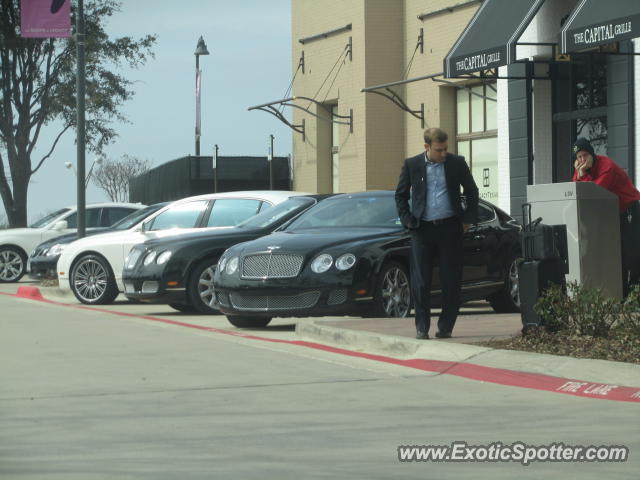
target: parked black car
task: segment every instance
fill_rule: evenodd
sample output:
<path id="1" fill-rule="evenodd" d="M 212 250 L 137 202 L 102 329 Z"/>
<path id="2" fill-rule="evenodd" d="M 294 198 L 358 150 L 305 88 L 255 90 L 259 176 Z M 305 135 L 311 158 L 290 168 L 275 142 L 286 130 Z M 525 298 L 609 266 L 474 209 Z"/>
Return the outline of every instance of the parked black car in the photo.
<path id="1" fill-rule="evenodd" d="M 29 276 L 35 279 L 57 279 L 57 270 L 56 268 L 59 257 L 66 246 L 78 238 L 77 232 L 59 236 L 39 244 L 31 253 L 28 260 Z M 138 223 L 167 204 L 169 202 L 164 202 L 152 205 L 133 212 L 112 225 L 111 227 L 105 227 L 90 229 L 85 232 L 85 236 L 89 236 L 119 230 L 125 230 Z"/>
<path id="2" fill-rule="evenodd" d="M 227 248 L 237 243 L 255 239 L 273 232 L 277 228 L 330 195 L 307 195 L 293 197 L 231 228 L 205 232 L 182 233 L 173 236 L 149 240 L 132 248 L 125 262 L 122 276 L 127 297 L 147 302 L 168 304 L 174 309 L 185 312 L 217 313 L 213 284 L 213 277 L 219 257 Z"/>
<path id="3" fill-rule="evenodd" d="M 409 277 L 410 236 L 399 221 L 393 191 L 377 191 L 334 196 L 308 210 L 277 232 L 230 248 L 221 256 L 214 278 L 218 307 L 233 325 L 240 327 L 266 326 L 273 317 L 343 315 L 355 315 L 385 317 L 405 317 L 411 313 L 411 299 Z M 462 300 L 488 299 L 497 312 L 517 311 L 519 304 L 516 263 L 520 257 L 519 226 L 509 215 L 487 202 L 481 201 L 479 207 L 479 221 L 465 233 Z M 436 268 L 432 286 L 434 303 L 440 302 L 439 275 Z"/>

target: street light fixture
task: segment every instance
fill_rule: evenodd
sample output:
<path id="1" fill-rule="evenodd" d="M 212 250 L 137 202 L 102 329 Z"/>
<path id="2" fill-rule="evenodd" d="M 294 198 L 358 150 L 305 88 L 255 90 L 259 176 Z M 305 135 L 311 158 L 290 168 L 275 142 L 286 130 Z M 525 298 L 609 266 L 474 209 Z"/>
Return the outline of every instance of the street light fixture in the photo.
<path id="1" fill-rule="evenodd" d="M 87 186 L 92 174 L 94 168 L 96 164 L 100 166 L 103 162 L 103 157 L 97 157 L 92 164 L 86 177 L 85 180 L 84 188 L 86 189 Z M 73 171 L 77 178 L 78 174 L 78 173 L 75 167 L 72 162 L 64 162 L 65 168 L 73 170 Z"/>
<path id="2" fill-rule="evenodd" d="M 194 52 L 196 60 L 196 114 L 195 137 L 195 155 L 199 157 L 200 153 L 201 120 L 201 103 L 200 99 L 201 95 L 201 72 L 199 68 L 199 55 L 210 55 L 202 36 L 200 36 L 195 52 Z"/>

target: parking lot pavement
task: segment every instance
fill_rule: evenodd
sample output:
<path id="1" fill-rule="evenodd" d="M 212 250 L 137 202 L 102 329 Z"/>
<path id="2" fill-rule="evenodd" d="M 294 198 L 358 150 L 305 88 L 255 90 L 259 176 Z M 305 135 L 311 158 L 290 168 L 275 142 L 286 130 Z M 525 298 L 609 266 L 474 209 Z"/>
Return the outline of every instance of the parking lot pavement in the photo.
<path id="1" fill-rule="evenodd" d="M 486 302 L 472 302 L 462 307 L 452 338 L 444 340 L 434 339 L 438 310 L 433 310 L 431 340 L 416 340 L 413 318 L 398 319 L 378 318 L 334 317 L 294 319 L 276 319 L 266 328 L 252 331 L 263 337 L 288 337 L 287 333 L 295 328 L 295 336 L 302 341 L 310 341 L 356 352 L 381 355 L 401 359 L 419 359 L 436 362 L 444 362 L 448 365 L 469 365 L 485 369 L 477 379 L 491 379 L 482 375 L 505 375 L 516 378 L 519 374 L 544 376 L 550 391 L 564 386 L 565 380 L 580 384 L 579 390 L 611 386 L 614 390 L 622 386 L 638 388 L 637 393 L 629 393 L 636 401 L 640 400 L 640 365 L 600 360 L 580 359 L 568 357 L 488 348 L 476 344 L 485 340 L 510 337 L 518 334 L 521 328 L 520 314 L 495 314 Z M 159 315 L 166 317 L 169 310 L 172 319 L 205 325 L 214 321 L 224 329 L 237 330 L 232 325 L 227 325 L 222 316 L 186 316 L 172 311 L 165 305 L 143 305 L 135 305 L 135 315 Z M 40 293 L 47 299 L 62 303 L 77 303 L 73 295 L 61 295 L 60 290 L 53 286 L 43 287 L 36 283 L 20 282 L 20 286 L 27 287 L 28 291 Z M 115 304 L 103 308 L 118 311 L 131 309 L 131 305 L 121 296 Z M 14 294 L 19 287 L 1 285 L 0 291 Z"/>

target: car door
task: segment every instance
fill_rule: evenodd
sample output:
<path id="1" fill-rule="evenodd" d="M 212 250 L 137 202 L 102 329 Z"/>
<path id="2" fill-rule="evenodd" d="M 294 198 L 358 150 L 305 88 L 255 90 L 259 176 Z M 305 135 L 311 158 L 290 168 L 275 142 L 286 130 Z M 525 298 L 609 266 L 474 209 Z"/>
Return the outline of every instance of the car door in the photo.
<path id="1" fill-rule="evenodd" d="M 488 280 L 490 276 L 489 271 L 489 267 L 492 258 L 496 253 L 496 249 L 498 245 L 498 232 L 499 220 L 494 209 L 490 205 L 481 203 L 478 206 L 478 223 L 471 226 L 468 231 L 464 234 L 463 241 L 464 256 L 463 283 L 475 283 Z"/>

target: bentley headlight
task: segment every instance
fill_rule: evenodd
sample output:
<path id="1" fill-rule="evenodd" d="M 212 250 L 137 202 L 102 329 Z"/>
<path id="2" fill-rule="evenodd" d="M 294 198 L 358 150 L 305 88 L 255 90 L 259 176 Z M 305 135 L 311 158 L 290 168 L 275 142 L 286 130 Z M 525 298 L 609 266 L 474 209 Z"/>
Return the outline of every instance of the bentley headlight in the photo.
<path id="1" fill-rule="evenodd" d="M 224 272 L 225 267 L 227 263 L 227 258 L 225 257 L 223 257 L 219 262 L 217 269 L 221 272 Z"/>
<path id="2" fill-rule="evenodd" d="M 151 264 L 155 259 L 157 254 L 155 251 L 150 251 L 152 252 L 148 253 L 144 259 L 143 264 L 144 262 L 144 266 L 147 266 Z"/>
<path id="3" fill-rule="evenodd" d="M 131 255 L 127 255 L 126 259 L 125 257 L 124 268 L 127 269 L 132 269 L 135 263 L 135 262 L 132 261 L 132 259 Z"/>
<path id="4" fill-rule="evenodd" d="M 225 270 L 226 274 L 231 275 L 232 275 L 237 271 L 239 264 L 239 257 L 235 256 L 233 256 L 226 262 L 226 266 Z"/>
<path id="5" fill-rule="evenodd" d="M 321 254 L 314 259 L 311 264 L 311 270 L 316 273 L 323 273 L 327 271 L 331 266 L 333 262 L 332 256 L 328 254 Z"/>
<path id="6" fill-rule="evenodd" d="M 128 269 L 133 269 L 136 264 L 137 260 L 139 259 L 143 252 L 144 251 L 139 248 L 134 247 L 130 251 L 125 260 L 125 268 Z"/>
<path id="7" fill-rule="evenodd" d="M 67 244 L 56 244 L 49 248 L 46 253 L 46 256 L 56 256 L 61 254 L 65 248 Z"/>
<path id="8" fill-rule="evenodd" d="M 157 256 L 156 261 L 157 265 L 162 265 L 168 261 L 172 254 L 171 250 L 166 250 Z"/>
<path id="9" fill-rule="evenodd" d="M 343 271 L 350 269 L 356 263 L 356 258 L 354 254 L 348 253 L 337 258 L 335 264 L 337 269 Z"/>

